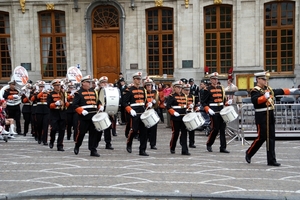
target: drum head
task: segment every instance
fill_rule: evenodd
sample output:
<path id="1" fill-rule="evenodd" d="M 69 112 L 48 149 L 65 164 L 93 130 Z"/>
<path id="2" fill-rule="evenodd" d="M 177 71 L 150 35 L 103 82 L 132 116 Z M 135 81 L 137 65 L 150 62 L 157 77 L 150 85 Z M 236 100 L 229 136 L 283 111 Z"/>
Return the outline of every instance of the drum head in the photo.
<path id="1" fill-rule="evenodd" d="M 108 117 L 108 114 L 104 112 L 99 113 L 95 114 L 92 118 L 92 121 L 100 121 Z"/>
<path id="2" fill-rule="evenodd" d="M 141 116 L 140 118 L 143 119 L 145 119 L 152 115 L 154 111 L 153 109 L 149 109 L 151 110 L 146 110 Z"/>
<path id="3" fill-rule="evenodd" d="M 233 106 L 226 106 L 228 107 L 224 107 L 220 112 L 221 116 L 223 114 L 225 114 L 231 111 L 232 110 L 234 110 Z"/>
<path id="4" fill-rule="evenodd" d="M 184 121 L 182 122 L 188 122 L 192 120 L 197 117 L 197 114 L 195 113 L 189 113 L 185 115 L 182 120 Z"/>

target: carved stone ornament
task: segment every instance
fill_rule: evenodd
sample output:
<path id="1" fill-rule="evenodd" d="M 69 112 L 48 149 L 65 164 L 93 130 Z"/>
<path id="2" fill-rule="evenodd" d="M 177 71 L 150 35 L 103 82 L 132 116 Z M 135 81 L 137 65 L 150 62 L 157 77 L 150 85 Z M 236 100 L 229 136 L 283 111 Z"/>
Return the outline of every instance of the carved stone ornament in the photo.
<path id="1" fill-rule="evenodd" d="M 49 4 L 51 3 L 47 4 L 46 5 L 46 9 L 49 10 L 54 10 L 54 4 Z"/>
<path id="2" fill-rule="evenodd" d="M 214 0 L 214 4 L 222 4 L 222 0 Z"/>
<path id="3" fill-rule="evenodd" d="M 25 0 L 20 0 L 20 4 L 21 10 L 24 15 L 25 12 Z"/>
<path id="4" fill-rule="evenodd" d="M 185 0 L 185 8 L 188 8 L 189 6 L 189 0 Z"/>
<path id="5" fill-rule="evenodd" d="M 155 5 L 156 7 L 160 7 L 163 6 L 163 0 L 155 0 Z"/>

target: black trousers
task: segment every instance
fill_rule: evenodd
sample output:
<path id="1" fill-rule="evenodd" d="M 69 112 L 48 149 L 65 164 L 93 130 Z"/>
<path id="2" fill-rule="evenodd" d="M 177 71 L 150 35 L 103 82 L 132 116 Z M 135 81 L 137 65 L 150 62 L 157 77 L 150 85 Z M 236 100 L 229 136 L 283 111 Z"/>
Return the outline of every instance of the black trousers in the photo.
<path id="1" fill-rule="evenodd" d="M 77 126 L 78 118 L 78 114 L 76 113 L 67 113 L 67 138 L 70 138 L 72 134 L 72 128 L 73 130 L 73 140 L 75 141 L 77 129 L 76 124 Z"/>
<path id="2" fill-rule="evenodd" d="M 50 122 L 51 129 L 50 134 L 50 143 L 54 143 L 55 141 L 56 134 L 58 131 L 57 148 L 62 148 L 63 146 L 63 141 L 65 133 L 66 124 L 66 120 L 62 119 L 51 119 Z"/>
<path id="3" fill-rule="evenodd" d="M 78 120 L 78 127 L 76 139 L 75 144 L 75 146 L 79 148 L 82 144 L 84 137 L 87 132 L 89 132 L 88 145 L 88 149 L 92 152 L 97 152 L 97 148 L 101 137 L 99 133 L 95 128 L 94 124 L 93 124 L 92 120 Z"/>
<path id="4" fill-rule="evenodd" d="M 187 141 L 187 130 L 185 125 L 182 120 L 178 121 L 171 120 L 172 130 L 172 136 L 170 142 L 170 149 L 175 151 L 176 146 L 177 142 L 180 133 L 181 131 L 181 136 L 180 136 L 182 148 L 182 153 L 186 153 L 188 152 Z"/>
<path id="5" fill-rule="evenodd" d="M 49 118 L 49 114 L 42 114 L 38 113 L 36 114 L 37 126 L 37 136 L 38 140 L 44 142 L 42 143 L 47 143 L 48 139 L 48 134 Z"/>
<path id="6" fill-rule="evenodd" d="M 19 134 L 21 134 L 21 125 L 20 121 L 21 117 L 21 113 L 20 106 L 18 105 L 14 106 L 7 106 L 6 110 L 8 115 L 8 118 L 13 118 L 15 120 L 16 128 L 16 132 Z"/>
<path id="7" fill-rule="evenodd" d="M 267 113 L 266 111 L 264 112 L 256 112 L 255 115 L 256 124 L 258 135 L 246 152 L 249 156 L 250 158 L 255 155 L 255 153 L 259 150 L 262 145 L 267 139 L 267 123 L 266 119 L 267 117 Z M 267 159 L 268 164 L 271 163 L 276 162 L 275 147 L 275 120 L 273 111 L 269 111 L 269 125 L 268 123 L 269 129 L 269 144 L 267 142 L 266 145 L 267 147 L 269 146 L 269 149 L 267 148 Z"/>
<path id="8" fill-rule="evenodd" d="M 31 113 L 23 113 L 24 125 L 24 133 L 23 131 L 24 135 L 28 133 L 29 127 L 30 122 L 31 124 Z"/>
<path id="9" fill-rule="evenodd" d="M 139 134 L 140 142 L 139 150 L 141 151 L 145 151 L 147 147 L 147 130 L 144 124 L 141 120 L 140 117 L 142 115 L 138 114 L 137 116 L 133 117 L 131 117 L 131 121 L 132 121 L 131 125 L 131 129 L 128 136 L 127 142 L 127 146 L 132 146 L 132 142 L 135 135 Z"/>
<path id="10" fill-rule="evenodd" d="M 155 124 L 155 125 L 149 128 L 147 128 L 147 133 L 149 141 L 151 147 L 156 146 L 157 136 L 157 124 Z"/>
<path id="11" fill-rule="evenodd" d="M 225 134 L 226 124 L 223 119 L 219 113 L 215 113 L 217 114 L 210 116 L 211 120 L 211 131 L 208 137 L 207 143 L 206 144 L 207 146 L 211 146 L 214 144 L 216 137 L 220 131 L 220 149 L 226 149 L 227 143 L 226 145 L 226 141 Z"/>

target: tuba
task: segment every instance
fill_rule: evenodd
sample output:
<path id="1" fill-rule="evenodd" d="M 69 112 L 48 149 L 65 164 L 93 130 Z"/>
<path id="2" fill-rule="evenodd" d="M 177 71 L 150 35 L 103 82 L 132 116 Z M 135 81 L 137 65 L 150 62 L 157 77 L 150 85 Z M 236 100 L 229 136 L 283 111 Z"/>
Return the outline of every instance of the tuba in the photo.
<path id="1" fill-rule="evenodd" d="M 15 81 L 17 85 L 16 88 L 19 92 L 19 98 L 7 101 L 7 105 L 12 106 L 13 106 L 17 105 L 21 103 L 21 89 L 17 87 L 18 86 L 25 86 L 27 83 L 29 79 L 27 70 L 23 67 L 21 66 L 17 66 L 14 70 L 12 76 L 11 81 Z M 0 99 L 2 99 L 4 94 L 5 90 L 9 88 L 9 85 L 5 85 L 0 91 Z"/>

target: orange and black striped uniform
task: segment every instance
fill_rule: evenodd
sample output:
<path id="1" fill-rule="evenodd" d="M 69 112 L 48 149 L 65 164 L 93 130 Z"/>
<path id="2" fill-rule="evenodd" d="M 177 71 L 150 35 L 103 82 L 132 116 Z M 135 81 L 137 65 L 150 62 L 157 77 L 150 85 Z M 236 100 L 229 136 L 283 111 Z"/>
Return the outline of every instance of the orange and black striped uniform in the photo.
<path id="1" fill-rule="evenodd" d="M 262 87 L 255 86 L 251 92 L 251 100 L 253 104 L 255 111 L 255 120 L 257 128 L 258 135 L 246 152 L 250 159 L 255 154 L 266 140 L 267 138 L 267 116 L 269 123 L 269 151 L 267 148 L 267 160 L 268 164 L 272 164 L 272 163 L 276 162 L 275 147 L 275 122 L 274 109 L 270 103 L 276 95 L 289 95 L 290 93 L 289 89 L 274 89 L 274 90 L 269 87 L 265 87 L 261 88 Z M 264 97 L 265 92 L 270 92 L 270 96 L 270 100 L 269 100 Z"/>
<path id="2" fill-rule="evenodd" d="M 131 125 L 131 129 L 128 136 L 127 142 L 127 146 L 131 147 L 132 145 L 133 138 L 138 134 L 139 134 L 140 140 L 140 146 L 139 148 L 140 152 L 145 151 L 147 146 L 147 137 L 146 130 L 147 130 L 140 118 L 141 114 L 145 111 L 145 107 L 147 103 L 146 98 L 146 92 L 144 88 L 142 87 L 131 86 L 131 87 L 127 89 L 124 95 L 122 100 L 122 104 L 125 108 L 125 109 L 129 114 L 132 109 L 137 113 L 137 116 L 133 117 L 130 114 Z"/>
<path id="3" fill-rule="evenodd" d="M 38 141 L 40 144 L 42 140 L 45 145 L 47 144 L 48 136 L 49 117 L 49 108 L 47 105 L 47 99 L 48 93 L 46 92 L 38 92 L 33 98 L 32 96 L 32 101 L 36 101 L 37 103 L 36 110 L 35 110 L 37 122 L 37 133 Z"/>
<path id="4" fill-rule="evenodd" d="M 157 124 L 155 124 L 155 125 L 149 128 L 147 128 L 147 133 L 149 140 L 151 148 L 156 146 L 157 136 Z M 158 92 L 156 90 L 152 90 L 150 91 L 146 90 L 147 101 L 148 103 L 151 102 L 153 103 L 153 100 L 155 100 L 155 104 L 153 104 L 153 108 L 151 109 L 154 109 L 158 107 L 157 105 L 159 104 L 158 99 Z"/>
<path id="5" fill-rule="evenodd" d="M 7 116 L 8 118 L 12 118 L 15 120 L 16 128 L 16 132 L 19 134 L 21 134 L 21 129 L 20 118 L 21 114 L 20 103 L 21 103 L 19 100 L 15 100 L 13 96 L 13 95 L 17 95 L 19 94 L 19 90 L 9 88 L 4 91 L 3 98 L 6 99 L 7 103 L 7 105 L 6 112 L 8 116 Z"/>
<path id="6" fill-rule="evenodd" d="M 211 130 L 206 145 L 210 147 L 212 146 L 218 133 L 220 132 L 220 149 L 221 151 L 226 149 L 227 144 L 226 143 L 226 139 L 225 134 L 226 124 L 220 114 L 220 112 L 224 107 L 226 99 L 225 96 L 224 88 L 221 86 L 214 86 L 212 85 L 207 87 L 203 90 L 203 94 L 201 97 L 201 102 L 204 109 L 208 114 L 208 109 L 212 109 L 215 113 L 215 115 L 211 115 L 210 117 L 211 121 Z"/>
<path id="7" fill-rule="evenodd" d="M 73 102 L 73 104 L 74 108 L 78 115 L 78 125 L 77 134 L 75 144 L 78 148 L 81 146 L 86 132 L 89 132 L 88 147 L 91 152 L 92 153 L 97 152 L 98 142 L 99 144 L 100 138 L 100 134 L 97 134 L 94 123 L 92 122 L 92 118 L 96 113 L 98 109 L 99 104 L 97 101 L 96 94 L 95 90 L 91 88 L 87 90 L 85 90 L 81 87 L 76 93 L 75 91 L 75 96 Z M 89 112 L 86 116 L 82 115 L 83 110 L 85 110 Z"/>
<path id="8" fill-rule="evenodd" d="M 168 98 L 166 107 L 171 116 L 172 134 L 171 140 L 170 143 L 170 148 L 171 152 L 175 150 L 177 142 L 180 133 L 181 131 L 181 136 L 182 154 L 188 154 L 187 139 L 187 130 L 185 125 L 182 120 L 183 116 L 186 114 L 187 104 L 187 97 L 185 94 L 181 93 L 172 93 L 174 94 L 170 94 Z M 175 114 L 173 113 L 177 112 L 181 115 L 177 117 L 173 115 Z"/>
<path id="9" fill-rule="evenodd" d="M 69 107 L 69 102 L 65 101 L 67 100 L 66 93 L 62 92 L 59 92 L 54 91 L 50 92 L 47 98 L 47 104 L 50 109 L 49 121 L 50 123 L 50 144 L 54 144 L 56 132 L 58 132 L 57 146 L 58 150 L 63 148 L 63 141 L 65 133 L 66 125 L 66 118 L 67 120 L 66 112 L 68 105 Z M 62 101 L 64 105 L 60 105 L 58 106 L 54 103 L 57 101 Z"/>
<path id="10" fill-rule="evenodd" d="M 77 114 L 73 106 L 74 95 L 71 95 L 71 91 L 68 91 L 67 94 L 67 100 L 69 103 L 70 104 L 67 109 L 67 139 L 71 139 L 70 138 L 72 134 L 72 127 L 74 132 L 73 137 L 74 142 L 75 140 L 77 128 L 77 123 L 78 119 L 77 118 Z"/>

